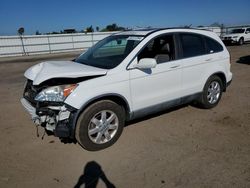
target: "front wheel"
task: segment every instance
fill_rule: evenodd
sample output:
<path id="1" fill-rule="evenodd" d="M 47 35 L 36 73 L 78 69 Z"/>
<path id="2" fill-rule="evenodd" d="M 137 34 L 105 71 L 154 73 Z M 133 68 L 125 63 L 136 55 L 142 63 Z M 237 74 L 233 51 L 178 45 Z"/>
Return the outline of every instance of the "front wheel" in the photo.
<path id="1" fill-rule="evenodd" d="M 222 80 L 217 76 L 211 76 L 207 81 L 204 87 L 203 92 L 198 102 L 202 108 L 209 109 L 214 107 L 218 104 L 220 100 L 222 95 L 223 87 Z"/>
<path id="2" fill-rule="evenodd" d="M 240 38 L 239 43 L 238 41 L 239 45 L 243 45 L 244 43 L 244 39 L 242 38 Z"/>
<path id="3" fill-rule="evenodd" d="M 114 144 L 118 139 L 122 133 L 125 121 L 125 113 L 123 107 L 109 100 L 102 100 L 104 101 L 99 101 L 91 105 L 85 110 L 83 112 L 80 116 L 77 123 L 76 128 L 76 138 L 78 142 L 81 146 L 87 150 L 91 151 L 95 151 L 103 149 L 108 147 Z"/>

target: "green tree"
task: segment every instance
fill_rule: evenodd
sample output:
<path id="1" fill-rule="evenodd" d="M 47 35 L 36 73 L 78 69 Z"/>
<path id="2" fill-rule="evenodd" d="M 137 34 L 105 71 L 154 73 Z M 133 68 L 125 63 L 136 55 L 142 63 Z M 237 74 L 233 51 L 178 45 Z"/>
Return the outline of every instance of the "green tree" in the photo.
<path id="1" fill-rule="evenodd" d="M 90 32 L 94 32 L 94 30 L 92 26 L 91 24 L 91 26 L 86 28 L 85 30 L 87 33 Z"/>
<path id="2" fill-rule="evenodd" d="M 37 30 L 35 34 L 36 35 L 41 35 L 41 33 Z"/>
<path id="3" fill-rule="evenodd" d="M 122 31 L 126 29 L 123 27 L 118 26 L 116 23 L 112 23 L 114 24 L 107 25 L 106 28 L 105 28 L 101 31 Z"/>

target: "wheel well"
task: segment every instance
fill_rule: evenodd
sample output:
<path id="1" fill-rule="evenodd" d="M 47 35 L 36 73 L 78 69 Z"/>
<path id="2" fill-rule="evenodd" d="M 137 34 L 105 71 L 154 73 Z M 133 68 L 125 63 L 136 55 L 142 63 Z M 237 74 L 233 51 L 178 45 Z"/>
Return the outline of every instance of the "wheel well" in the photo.
<path id="1" fill-rule="evenodd" d="M 120 105 L 124 108 L 126 115 L 126 119 L 128 119 L 130 114 L 130 108 L 127 101 L 122 96 L 116 95 L 107 95 L 103 96 L 100 96 L 93 99 L 88 102 L 81 110 L 82 111 L 83 111 L 89 106 L 93 104 L 98 101 L 105 100 L 110 100 Z"/>
<path id="2" fill-rule="evenodd" d="M 244 37 L 243 36 L 241 37 L 240 38 L 238 42 L 242 39 L 244 42 Z"/>
<path id="3" fill-rule="evenodd" d="M 225 92 L 226 91 L 226 87 L 227 83 L 226 82 L 226 78 L 224 74 L 225 73 L 220 72 L 218 73 L 216 73 L 211 76 L 217 76 L 222 80 L 223 86 L 223 91 Z"/>

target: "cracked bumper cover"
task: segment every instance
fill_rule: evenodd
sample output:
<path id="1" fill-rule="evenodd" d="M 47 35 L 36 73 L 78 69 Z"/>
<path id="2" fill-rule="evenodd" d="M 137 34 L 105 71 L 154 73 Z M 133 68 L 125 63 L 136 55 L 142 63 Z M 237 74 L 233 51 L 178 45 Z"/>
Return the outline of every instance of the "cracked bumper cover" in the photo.
<path id="1" fill-rule="evenodd" d="M 74 138 L 74 127 L 73 125 L 75 113 L 76 110 L 66 105 L 58 106 L 50 106 L 39 108 L 35 108 L 29 101 L 24 98 L 23 97 L 20 101 L 25 109 L 30 115 L 33 122 L 37 125 L 43 126 L 46 130 L 53 132 L 55 136 L 63 138 L 67 137 L 72 138 Z"/>

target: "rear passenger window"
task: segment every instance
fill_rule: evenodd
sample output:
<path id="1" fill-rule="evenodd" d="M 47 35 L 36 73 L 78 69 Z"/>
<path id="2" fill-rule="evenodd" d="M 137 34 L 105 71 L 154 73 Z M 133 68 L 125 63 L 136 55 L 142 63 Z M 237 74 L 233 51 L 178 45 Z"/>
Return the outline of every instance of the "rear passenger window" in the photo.
<path id="1" fill-rule="evenodd" d="M 206 54 L 205 46 L 202 37 L 200 35 L 192 34 L 180 34 L 181 44 L 182 44 L 183 56 L 185 58 L 190 57 L 197 56 L 201 55 Z"/>
<path id="2" fill-rule="evenodd" d="M 214 53 L 218 52 L 223 51 L 223 48 L 221 44 L 220 44 L 216 41 L 215 40 L 208 37 L 205 37 L 205 39 L 207 47 L 207 53 Z"/>

